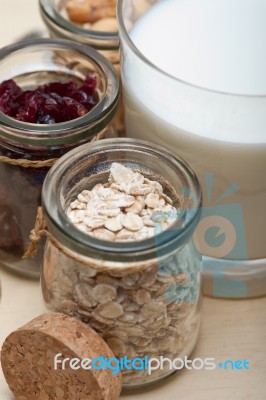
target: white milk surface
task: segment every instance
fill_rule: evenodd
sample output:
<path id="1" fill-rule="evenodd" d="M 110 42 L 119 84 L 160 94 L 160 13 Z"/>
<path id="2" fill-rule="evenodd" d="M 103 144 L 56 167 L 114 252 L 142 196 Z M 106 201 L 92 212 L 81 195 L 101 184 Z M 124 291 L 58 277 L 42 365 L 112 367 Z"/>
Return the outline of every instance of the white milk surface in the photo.
<path id="1" fill-rule="evenodd" d="M 266 95 L 266 0 L 168 0 L 157 4 L 135 24 L 131 37 L 139 50 L 153 63 L 164 71 L 182 80 L 201 87 L 224 92 L 251 95 Z"/>

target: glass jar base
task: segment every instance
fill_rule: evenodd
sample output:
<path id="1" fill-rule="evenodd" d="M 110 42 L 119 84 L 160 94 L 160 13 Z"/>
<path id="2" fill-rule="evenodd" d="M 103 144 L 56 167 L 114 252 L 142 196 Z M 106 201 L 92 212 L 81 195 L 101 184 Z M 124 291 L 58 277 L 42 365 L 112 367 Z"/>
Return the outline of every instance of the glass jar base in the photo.
<path id="1" fill-rule="evenodd" d="M 36 267 L 36 266 L 35 262 L 32 266 L 32 262 L 31 260 L 27 260 L 23 261 L 19 260 L 21 261 L 15 262 L 11 264 L 6 264 L 2 262 L 0 262 L 0 267 L 2 267 L 7 271 L 14 273 L 19 276 L 23 278 L 28 278 L 38 280 L 40 277 L 40 269 Z"/>
<path id="2" fill-rule="evenodd" d="M 129 394 L 132 392 L 140 390 L 149 390 L 157 387 L 153 385 L 161 384 L 166 381 L 172 377 L 176 374 L 184 369 L 184 367 L 179 369 L 176 368 L 168 371 L 164 374 L 160 376 L 158 374 L 154 374 L 154 379 L 151 379 L 153 375 L 149 375 L 150 379 L 145 382 L 129 384 L 127 383 L 123 383 L 122 390 L 122 394 Z M 200 328 L 201 320 L 199 319 L 194 329 L 194 340 L 190 341 L 186 348 L 182 352 L 182 354 L 176 356 L 179 359 L 184 359 L 186 356 L 188 360 L 189 359 L 194 350 L 196 346 Z M 158 356 L 158 361 L 160 358 Z"/>
<path id="3" fill-rule="evenodd" d="M 216 259 L 211 257 L 203 256 L 203 294 L 207 296 L 219 298 L 235 298 L 239 299 L 244 298 L 252 298 L 266 295 L 266 258 L 251 260 L 236 260 Z"/>

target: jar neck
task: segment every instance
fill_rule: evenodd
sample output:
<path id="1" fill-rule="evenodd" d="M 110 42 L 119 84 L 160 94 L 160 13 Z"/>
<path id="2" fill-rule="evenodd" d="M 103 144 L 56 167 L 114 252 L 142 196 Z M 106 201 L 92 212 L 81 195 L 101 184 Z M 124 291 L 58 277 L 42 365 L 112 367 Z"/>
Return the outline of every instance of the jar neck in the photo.
<path id="1" fill-rule="evenodd" d="M 68 151 L 75 147 L 83 144 L 91 140 L 92 138 L 106 129 L 111 129 L 111 123 L 117 111 L 119 102 L 119 94 L 108 111 L 104 113 L 99 111 L 97 105 L 93 111 L 95 117 L 92 118 L 92 122 L 88 122 L 86 117 L 82 117 L 81 119 L 53 125 L 53 126 L 45 125 L 47 126 L 22 123 L 8 117 L 0 113 L 0 134 L 1 138 L 0 142 L 4 147 L 8 147 L 18 151 L 28 149 L 29 152 L 36 151 L 55 151 L 64 148 Z"/>
<path id="2" fill-rule="evenodd" d="M 117 75 L 111 63 L 95 50 L 87 46 L 69 41 L 45 39 L 27 41 L 13 44 L 4 48 L 0 49 L 0 57 L 1 61 L 0 72 L 3 80 L 13 79 L 23 90 L 30 90 L 38 84 L 47 84 L 59 79 L 81 82 L 85 81 L 87 74 L 93 71 L 97 77 L 96 91 L 97 103 L 91 110 L 80 117 L 69 121 L 50 124 L 38 124 L 22 122 L 8 116 L 0 112 L 0 133 L 3 140 L 18 147 L 51 148 L 59 148 L 63 146 L 79 145 L 87 141 L 95 135 L 99 133 L 109 125 L 117 110 L 120 96 L 120 83 Z M 17 68 L 9 69 L 14 64 Z"/>
<path id="3" fill-rule="evenodd" d="M 129 139 L 106 139 L 103 144 L 95 142 L 89 146 L 82 146 L 63 157 L 59 161 L 50 171 L 44 183 L 42 202 L 48 228 L 53 237 L 64 246 L 85 257 L 97 258 L 105 261 L 124 262 L 129 263 L 160 258 L 168 255 L 190 241 L 200 216 L 201 204 L 201 192 L 198 181 L 192 170 L 183 162 L 160 146 L 151 145 L 146 142 Z M 149 239 L 132 242 L 112 242 L 100 240 L 81 231 L 69 222 L 66 211 L 74 197 L 84 189 L 90 190 L 98 183 L 105 183 L 108 179 L 112 162 L 123 162 L 127 161 L 146 176 L 162 176 L 168 188 L 172 188 L 172 194 L 179 193 L 180 217 L 166 230 Z M 86 177 L 90 177 L 89 183 Z"/>

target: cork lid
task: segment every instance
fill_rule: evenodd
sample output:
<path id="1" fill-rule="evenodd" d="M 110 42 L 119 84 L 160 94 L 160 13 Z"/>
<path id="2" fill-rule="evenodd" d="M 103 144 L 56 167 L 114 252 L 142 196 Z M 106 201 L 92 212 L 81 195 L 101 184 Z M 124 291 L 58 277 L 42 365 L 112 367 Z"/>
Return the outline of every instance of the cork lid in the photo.
<path id="1" fill-rule="evenodd" d="M 115 400 L 119 397 L 122 386 L 121 372 L 114 374 L 114 370 L 94 367 L 91 364 L 93 359 L 109 360 L 115 356 L 106 343 L 95 331 L 76 319 L 59 313 L 51 313 L 42 315 L 10 334 L 4 342 L 1 353 L 1 362 L 4 375 L 7 382 L 16 399 L 23 400 Z"/>

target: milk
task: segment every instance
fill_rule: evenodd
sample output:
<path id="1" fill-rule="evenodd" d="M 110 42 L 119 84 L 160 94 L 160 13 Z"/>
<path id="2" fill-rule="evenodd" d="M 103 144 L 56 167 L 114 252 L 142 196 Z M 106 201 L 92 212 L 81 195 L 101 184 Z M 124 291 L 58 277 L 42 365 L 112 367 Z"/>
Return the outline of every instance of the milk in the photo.
<path id="1" fill-rule="evenodd" d="M 202 87 L 218 91 L 248 95 L 266 95 L 266 59 L 265 55 L 266 43 L 266 30 L 265 26 L 266 6 L 265 0 L 167 0 L 160 2 L 141 18 L 137 21 L 130 35 L 137 48 L 152 62 L 164 71 L 183 81 Z"/>
<path id="2" fill-rule="evenodd" d="M 266 96 L 266 50 L 266 0 L 164 0 L 156 4 L 135 22 L 129 33 L 132 41 L 145 58 L 134 52 L 122 38 L 123 57 L 122 62 L 122 76 L 126 107 L 126 122 L 129 136 L 143 139 L 166 146 L 189 163 L 198 175 L 204 190 L 204 214 L 207 220 L 213 214 L 224 218 L 228 223 L 221 227 L 219 234 L 229 235 L 235 230 L 236 238 L 231 239 L 232 245 L 223 252 L 218 241 L 214 246 L 207 246 L 204 234 L 201 240 L 201 250 L 208 256 L 238 260 L 266 259 Z M 147 59 L 154 64 L 155 68 L 150 65 Z"/>

